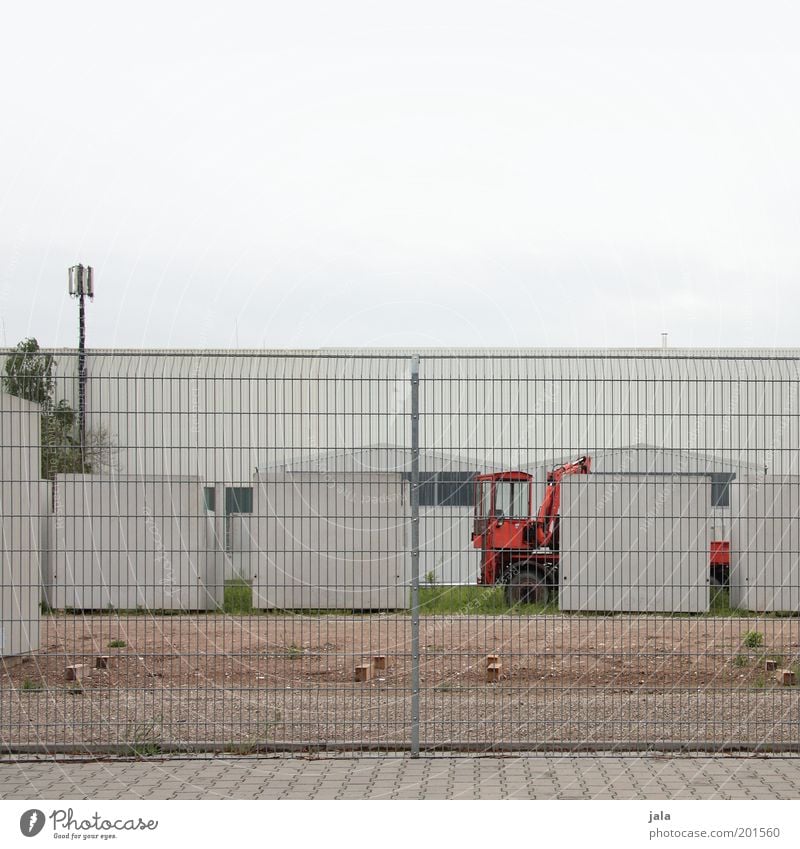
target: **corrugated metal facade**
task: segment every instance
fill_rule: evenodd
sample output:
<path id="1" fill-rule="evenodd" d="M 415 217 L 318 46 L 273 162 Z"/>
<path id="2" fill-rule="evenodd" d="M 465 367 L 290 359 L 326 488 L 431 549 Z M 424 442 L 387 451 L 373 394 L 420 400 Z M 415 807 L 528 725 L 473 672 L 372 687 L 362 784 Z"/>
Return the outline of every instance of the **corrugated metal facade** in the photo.
<path id="1" fill-rule="evenodd" d="M 575 451 L 601 451 L 644 443 L 661 448 L 694 451 L 781 474 L 800 473 L 795 445 L 800 444 L 798 388 L 800 352 L 727 350 L 411 351 L 392 350 L 203 352 L 199 351 L 89 351 L 88 426 L 108 428 L 119 446 L 119 471 L 131 474 L 192 474 L 208 480 L 247 480 L 256 467 L 271 466 L 287 457 L 379 445 L 409 446 L 410 355 L 420 353 L 421 448 L 458 455 L 473 466 L 526 467 Z M 75 351 L 55 351 L 60 394 L 76 403 Z"/>

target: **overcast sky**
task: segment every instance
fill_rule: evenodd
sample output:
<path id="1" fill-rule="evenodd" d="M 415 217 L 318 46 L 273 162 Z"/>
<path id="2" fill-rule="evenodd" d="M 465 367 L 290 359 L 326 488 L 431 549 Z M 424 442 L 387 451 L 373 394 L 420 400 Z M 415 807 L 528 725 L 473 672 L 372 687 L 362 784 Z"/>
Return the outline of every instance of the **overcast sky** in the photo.
<path id="1" fill-rule="evenodd" d="M 35 335 L 43 345 L 75 345 L 77 309 L 66 293 L 68 266 L 81 261 L 95 266 L 97 297 L 89 309 L 89 344 L 94 347 L 527 346 L 654 346 L 666 329 L 674 346 L 800 346 L 800 17 L 795 3 L 489 2 L 293 2 L 237 4 L 73 3 L 6 4 L 0 42 L 0 343 Z"/>

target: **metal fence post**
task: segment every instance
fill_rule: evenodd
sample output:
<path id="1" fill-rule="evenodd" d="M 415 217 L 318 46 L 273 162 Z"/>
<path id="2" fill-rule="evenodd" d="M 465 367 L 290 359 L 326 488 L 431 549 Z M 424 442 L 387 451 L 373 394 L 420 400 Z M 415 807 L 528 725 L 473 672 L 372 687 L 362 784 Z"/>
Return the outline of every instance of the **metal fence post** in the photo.
<path id="1" fill-rule="evenodd" d="M 420 623 L 419 592 L 419 556 L 420 552 L 419 539 L 419 356 L 413 356 L 411 363 L 411 491 L 410 495 L 411 517 L 411 622 L 412 696 L 411 757 L 419 757 L 420 745 L 420 641 L 419 637 Z"/>

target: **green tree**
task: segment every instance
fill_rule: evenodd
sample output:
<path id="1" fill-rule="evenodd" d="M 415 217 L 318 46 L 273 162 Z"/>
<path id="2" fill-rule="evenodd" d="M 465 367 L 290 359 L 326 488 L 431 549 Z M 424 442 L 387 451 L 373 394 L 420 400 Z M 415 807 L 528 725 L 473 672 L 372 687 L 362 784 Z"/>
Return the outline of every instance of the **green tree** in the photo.
<path id="1" fill-rule="evenodd" d="M 51 479 L 58 473 L 88 473 L 101 471 L 112 466 L 113 446 L 107 432 L 103 429 L 87 432 L 83 452 L 76 434 L 77 414 L 65 399 L 55 402 L 55 380 L 52 374 L 56 364 L 52 355 L 41 351 L 36 338 L 27 338 L 19 343 L 12 354 L 6 360 L 2 386 L 6 392 L 41 405 L 41 474 L 43 479 Z"/>
<path id="2" fill-rule="evenodd" d="M 14 351 L 6 360 L 3 386 L 6 392 L 41 405 L 45 413 L 51 408 L 54 391 L 53 369 L 55 364 L 53 355 L 42 352 L 36 338 L 28 338 L 18 343 Z"/>

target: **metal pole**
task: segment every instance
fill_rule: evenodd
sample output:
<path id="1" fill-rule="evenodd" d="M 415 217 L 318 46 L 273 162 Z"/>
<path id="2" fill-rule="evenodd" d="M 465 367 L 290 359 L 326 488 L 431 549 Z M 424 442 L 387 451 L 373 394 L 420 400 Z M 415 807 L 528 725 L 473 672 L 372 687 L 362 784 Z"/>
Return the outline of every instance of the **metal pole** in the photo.
<path id="1" fill-rule="evenodd" d="M 419 582 L 419 557 L 420 553 L 419 538 L 419 356 L 413 356 L 411 363 L 411 491 L 410 495 L 411 515 L 411 622 L 412 698 L 411 757 L 419 757 L 420 749 L 420 633 Z"/>
<path id="2" fill-rule="evenodd" d="M 79 297 L 79 338 L 78 361 L 79 393 L 79 442 L 81 454 L 81 463 L 84 464 L 85 438 L 85 403 L 86 381 L 85 338 L 85 292 L 82 286 Z"/>

